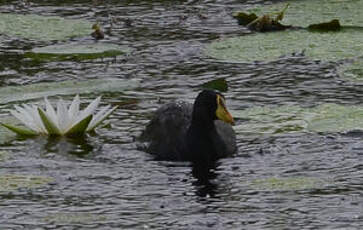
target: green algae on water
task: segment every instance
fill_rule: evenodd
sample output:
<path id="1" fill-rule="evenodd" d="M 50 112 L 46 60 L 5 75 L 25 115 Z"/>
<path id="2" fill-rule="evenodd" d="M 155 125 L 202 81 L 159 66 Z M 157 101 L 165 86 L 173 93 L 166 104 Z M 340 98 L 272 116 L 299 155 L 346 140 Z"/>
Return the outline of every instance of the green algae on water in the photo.
<path id="1" fill-rule="evenodd" d="M 92 32 L 92 23 L 84 20 L 66 19 L 61 17 L 53 16 L 43 16 L 31 14 L 26 14 L 24 15 L 20 14 L 0 13 L 0 33 L 12 37 L 18 37 L 26 39 L 31 39 L 43 41 L 60 40 L 64 40 L 75 37 L 80 37 L 88 35 Z"/>

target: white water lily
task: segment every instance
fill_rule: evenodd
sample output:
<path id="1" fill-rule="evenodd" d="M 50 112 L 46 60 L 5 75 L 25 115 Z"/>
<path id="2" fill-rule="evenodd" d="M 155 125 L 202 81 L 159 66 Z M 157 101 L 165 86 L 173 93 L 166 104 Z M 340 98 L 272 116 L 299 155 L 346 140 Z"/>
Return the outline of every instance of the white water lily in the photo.
<path id="1" fill-rule="evenodd" d="M 95 112 L 100 102 L 101 96 L 92 101 L 84 110 L 80 110 L 80 99 L 78 95 L 76 95 L 68 109 L 66 104 L 61 98 L 58 102 L 56 111 L 46 97 L 45 100 L 45 111 L 43 108 L 33 105 L 24 104 L 23 106 L 15 106 L 15 110 L 11 110 L 10 113 L 24 124 L 28 128 L 22 128 L 7 124 L 0 123 L 3 126 L 20 135 L 38 135 L 38 134 L 63 136 L 64 135 L 80 135 L 93 130 L 105 120 L 117 107 L 106 106 L 95 114 Z"/>

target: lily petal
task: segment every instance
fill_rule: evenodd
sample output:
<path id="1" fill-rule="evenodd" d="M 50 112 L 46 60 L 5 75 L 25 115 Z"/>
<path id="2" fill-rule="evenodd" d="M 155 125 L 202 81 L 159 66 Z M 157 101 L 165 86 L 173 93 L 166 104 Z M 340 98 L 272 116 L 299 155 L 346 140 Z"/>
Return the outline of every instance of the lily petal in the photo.
<path id="1" fill-rule="evenodd" d="M 116 106 L 109 110 L 109 107 L 111 106 L 105 106 L 101 111 L 96 114 L 89 125 L 89 128 L 88 126 L 87 131 L 92 131 L 99 125 L 108 117 L 109 117 L 112 112 L 118 108 L 118 106 Z"/>
<path id="2" fill-rule="evenodd" d="M 10 113 L 16 118 L 20 121 L 27 127 L 36 132 L 40 132 L 42 130 L 39 130 L 37 126 L 35 126 L 32 118 L 23 113 L 19 112 L 19 110 L 11 110 Z"/>
<path id="3" fill-rule="evenodd" d="M 59 128 L 62 134 L 64 134 L 67 129 L 68 129 L 71 124 L 70 125 L 70 120 L 68 114 L 68 113 L 65 102 L 61 99 L 60 99 L 57 104 L 57 112 Z"/>
<path id="4" fill-rule="evenodd" d="M 34 124 L 40 132 L 41 133 L 47 134 L 47 132 L 43 124 L 38 112 L 37 107 L 33 105 L 31 106 L 25 104 L 24 107 L 24 108 L 29 114 L 29 115 L 32 119 L 34 123 Z"/>
<path id="5" fill-rule="evenodd" d="M 79 113 L 79 109 L 80 101 L 79 95 L 76 95 L 71 104 L 68 111 L 70 122 L 73 123 L 75 122 Z"/>
<path id="6" fill-rule="evenodd" d="M 102 96 L 98 97 L 94 100 L 87 106 L 85 110 L 81 111 L 78 121 L 83 119 L 91 114 L 95 113 L 94 112 L 97 108 L 100 102 L 101 98 L 101 97 Z"/>
<path id="7" fill-rule="evenodd" d="M 55 111 L 55 110 L 46 97 L 44 98 L 46 107 L 46 113 L 48 117 L 55 125 L 55 127 L 56 125 L 58 130 L 59 128 L 59 127 L 57 115 Z"/>

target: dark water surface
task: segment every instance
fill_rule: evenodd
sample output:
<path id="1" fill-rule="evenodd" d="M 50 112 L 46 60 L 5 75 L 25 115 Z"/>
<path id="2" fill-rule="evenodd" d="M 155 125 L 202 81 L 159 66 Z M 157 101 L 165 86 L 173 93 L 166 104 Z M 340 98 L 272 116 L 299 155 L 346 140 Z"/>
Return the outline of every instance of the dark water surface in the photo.
<path id="1" fill-rule="evenodd" d="M 127 57 L 107 58 L 77 62 L 73 61 L 40 63 L 23 58 L 22 51 L 50 43 L 9 38 L 2 34 L 0 52 L 0 86 L 15 85 L 68 80 L 100 79 L 104 78 L 139 79 L 142 83 L 138 89 L 122 93 L 105 93 L 102 100 L 106 103 L 115 103 L 126 98 L 139 101 L 121 106 L 111 117 L 112 128 L 100 128 L 95 136 L 88 136 L 83 140 L 49 139 L 42 137 L 31 139 L 16 139 L 0 146 L 0 150 L 11 151 L 11 158 L 0 163 L 0 174 L 26 174 L 53 177 L 53 181 L 45 186 L 0 193 L 0 229 L 360 229 L 363 224 L 363 163 L 363 142 L 361 133 L 340 134 L 336 133 L 324 134 L 307 133 L 285 134 L 252 138 L 238 132 L 238 152 L 234 157 L 221 160 L 210 172 L 200 172 L 186 163 L 160 162 L 154 161 L 150 155 L 138 150 L 135 141 L 154 110 L 164 103 L 175 99 L 192 100 L 200 90 L 200 84 L 218 77 L 226 77 L 230 87 L 226 95 L 228 107 L 232 110 L 240 110 L 254 106 L 287 105 L 315 106 L 323 103 L 360 104 L 363 93 L 361 85 L 342 80 L 336 73 L 337 64 L 312 60 L 299 54 L 283 57 L 273 62 L 237 63 L 221 63 L 203 56 L 203 46 L 218 38 L 247 34 L 251 32 L 238 26 L 230 16 L 233 11 L 240 10 L 251 4 L 260 4 L 265 1 L 235 1 L 229 0 L 192 1 L 92 1 L 53 1 L 3 1 L 0 5 L 0 12 L 32 13 L 42 15 L 54 15 L 98 21 L 107 29 L 110 25 L 108 15 L 113 17 L 112 34 L 105 40 L 117 44 L 130 46 L 134 51 Z M 281 178 L 312 178 L 319 183 L 312 186 L 274 189 L 253 186 L 253 181 L 274 177 Z M 12 109 L 12 105 L 0 104 L 0 108 Z M 236 120 L 237 125 L 246 121 Z M 88 100 L 97 96 L 90 94 Z"/>

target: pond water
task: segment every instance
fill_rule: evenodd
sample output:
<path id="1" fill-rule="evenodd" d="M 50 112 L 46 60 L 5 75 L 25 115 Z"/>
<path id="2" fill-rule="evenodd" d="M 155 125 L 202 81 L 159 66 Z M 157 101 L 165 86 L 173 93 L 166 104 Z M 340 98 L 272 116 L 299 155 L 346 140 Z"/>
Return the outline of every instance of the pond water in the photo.
<path id="1" fill-rule="evenodd" d="M 71 19 L 83 19 L 93 22 L 99 21 L 106 31 L 110 26 L 110 16 L 112 20 L 111 34 L 103 41 L 133 49 L 127 56 L 108 57 L 89 60 L 35 61 L 24 56 L 24 52 L 33 48 L 57 43 L 16 38 L 4 34 L 0 36 L 0 87 L 72 80 L 84 80 L 109 78 L 140 81 L 139 86 L 119 92 L 103 92 L 103 103 L 121 105 L 110 117 L 111 126 L 98 129 L 96 135 L 90 135 L 81 140 L 55 139 L 40 137 L 29 139 L 13 137 L 0 145 L 0 183 L 15 175 L 24 175 L 5 186 L 0 184 L 0 229 L 359 229 L 363 224 L 363 163 L 362 131 L 320 133 L 316 132 L 293 132 L 270 134 L 247 134 L 248 130 L 236 129 L 238 152 L 232 157 L 220 160 L 211 171 L 202 172 L 185 163 L 155 161 L 149 154 L 139 150 L 136 140 L 155 110 L 166 102 L 179 99 L 191 102 L 200 90 L 200 84 L 223 76 L 228 81 L 229 89 L 225 94 L 230 111 L 238 111 L 257 106 L 278 106 L 297 105 L 301 107 L 311 107 L 326 103 L 346 105 L 360 105 L 363 94 L 362 84 L 341 78 L 337 72 L 338 62 L 326 62 L 309 58 L 297 52 L 270 62 L 254 62 L 236 63 L 220 62 L 205 56 L 203 50 L 206 45 L 219 38 L 248 34 L 248 30 L 239 26 L 231 16 L 233 12 L 264 1 L 203 0 L 177 1 L 89 1 L 3 1 L 0 5 L 0 13 L 30 13 L 46 16 L 59 16 Z M 0 101 L 0 117 L 5 117 L 12 106 L 25 101 L 14 101 L 6 104 Z M 88 103 L 100 93 L 88 93 L 80 96 Z M 91 36 L 72 40 L 76 42 L 92 40 Z M 235 125 L 242 125 L 249 120 L 238 118 Z M 14 182 L 21 188 L 9 189 Z M 31 180 L 39 184 L 29 186 Z M 73 94 L 64 98 L 71 100 Z M 38 177 L 44 177 L 44 184 Z"/>

